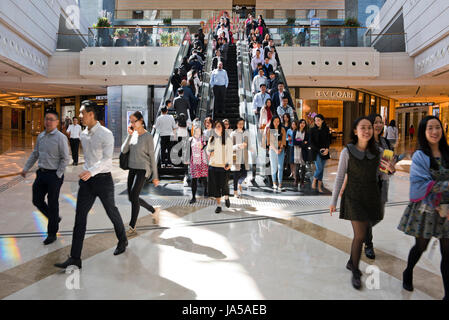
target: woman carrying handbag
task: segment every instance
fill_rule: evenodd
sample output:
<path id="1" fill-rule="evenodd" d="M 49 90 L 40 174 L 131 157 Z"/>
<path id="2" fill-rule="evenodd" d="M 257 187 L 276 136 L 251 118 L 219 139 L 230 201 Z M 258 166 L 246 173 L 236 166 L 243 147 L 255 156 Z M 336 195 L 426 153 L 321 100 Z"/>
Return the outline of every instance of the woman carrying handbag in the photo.
<path id="1" fill-rule="evenodd" d="M 129 200 L 132 206 L 131 217 L 129 228 L 127 232 L 127 236 L 137 235 L 136 224 L 141 205 L 153 214 L 156 221 L 158 217 L 155 209 L 139 196 L 145 182 L 152 174 L 153 183 L 156 187 L 159 183 L 157 165 L 155 160 L 153 136 L 146 129 L 145 121 L 141 112 L 137 111 L 130 116 L 131 125 L 128 128 L 128 135 L 121 149 L 122 154 L 120 155 L 121 167 L 126 164 L 121 162 L 126 160 L 126 154 L 128 154 L 127 165 L 129 169 L 128 179 L 127 183 Z"/>

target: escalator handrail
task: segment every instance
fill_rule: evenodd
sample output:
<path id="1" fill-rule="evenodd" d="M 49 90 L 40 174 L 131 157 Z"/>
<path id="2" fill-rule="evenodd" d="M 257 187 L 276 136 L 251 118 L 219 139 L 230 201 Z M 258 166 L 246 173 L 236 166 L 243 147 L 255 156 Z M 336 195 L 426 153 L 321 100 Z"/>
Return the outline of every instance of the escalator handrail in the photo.
<path id="1" fill-rule="evenodd" d="M 184 57 L 188 52 L 190 45 L 190 34 L 188 29 L 184 34 L 183 39 L 184 39 L 181 45 L 177 55 L 175 59 L 173 67 L 169 77 L 168 84 L 166 88 L 155 118 L 153 123 L 155 123 L 158 116 L 160 115 L 160 111 L 163 106 L 165 106 L 165 101 L 171 99 L 174 94 L 173 89 L 171 82 L 172 77 L 174 73 L 175 69 L 179 67 Z M 154 143 L 155 160 L 158 164 L 160 155 L 160 139 L 159 134 L 153 126 L 151 133 L 153 137 Z"/>
<path id="2" fill-rule="evenodd" d="M 206 61 L 203 73 L 202 85 L 201 90 L 201 99 L 198 113 L 200 122 L 202 127 L 205 119 L 206 118 L 211 104 L 213 100 L 212 95 L 212 89 L 209 83 L 210 79 L 210 75 L 212 71 L 213 49 L 213 34 L 214 33 L 210 32 L 208 37 L 208 41 L 206 57 Z"/>

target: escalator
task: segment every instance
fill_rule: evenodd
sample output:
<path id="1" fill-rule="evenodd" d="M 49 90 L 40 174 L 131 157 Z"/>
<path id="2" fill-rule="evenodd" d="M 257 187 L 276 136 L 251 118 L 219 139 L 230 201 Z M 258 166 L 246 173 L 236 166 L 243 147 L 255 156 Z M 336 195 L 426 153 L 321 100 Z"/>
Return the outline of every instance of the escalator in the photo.
<path id="1" fill-rule="evenodd" d="M 224 68 L 227 72 L 228 77 L 229 81 L 225 97 L 225 113 L 218 113 L 214 114 L 214 119 L 228 119 L 230 123 L 231 128 L 235 128 L 237 121 L 240 116 L 239 104 L 238 83 L 237 57 L 235 44 L 231 44 L 228 49 L 227 58 L 225 63 Z"/>
<path id="2" fill-rule="evenodd" d="M 269 159 L 265 148 L 262 144 L 262 136 L 258 128 L 257 118 L 252 110 L 253 98 L 251 91 L 252 78 L 252 71 L 248 49 L 248 43 L 243 29 L 239 35 L 240 40 L 237 44 L 237 62 L 239 78 L 240 112 L 240 116 L 246 121 L 246 129 L 249 130 L 250 136 L 253 146 L 253 152 L 250 153 L 250 159 L 252 167 L 252 184 L 257 187 L 262 185 L 271 186 L 271 171 L 269 165 Z M 288 92 L 287 82 L 281 64 L 279 64 L 276 71 L 279 81 L 284 83 L 285 88 Z M 288 179 L 289 170 L 284 171 L 284 180 L 286 183 Z M 310 180 L 311 176 L 310 174 L 311 170 L 306 173 L 306 181 Z"/>
<path id="3" fill-rule="evenodd" d="M 174 96 L 173 86 L 171 83 L 171 79 L 175 69 L 181 65 L 183 58 L 189 54 L 191 46 L 190 35 L 188 30 L 184 35 L 183 40 L 176 57 L 174 63 L 163 98 L 162 97 L 160 105 L 157 110 L 153 110 L 153 116 L 152 123 L 155 124 L 157 117 L 161 114 L 160 110 L 165 104 L 166 100 L 173 100 Z M 160 179 L 171 178 L 182 178 L 185 172 L 185 168 L 182 165 L 176 166 L 173 168 L 161 168 L 160 138 L 159 135 L 153 127 L 151 134 L 153 135 L 155 150 L 155 157 L 158 164 L 158 172 Z"/>

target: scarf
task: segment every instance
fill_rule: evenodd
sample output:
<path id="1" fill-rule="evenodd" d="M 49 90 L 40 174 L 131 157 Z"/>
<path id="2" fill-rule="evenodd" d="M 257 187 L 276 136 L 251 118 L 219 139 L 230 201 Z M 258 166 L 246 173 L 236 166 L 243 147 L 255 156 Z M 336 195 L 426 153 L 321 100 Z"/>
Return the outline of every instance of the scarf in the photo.
<path id="1" fill-rule="evenodd" d="M 433 178 L 431 174 L 430 165 L 430 157 L 426 155 L 423 151 L 417 150 L 414 154 L 412 158 L 412 164 L 410 170 L 410 202 L 416 202 L 423 201 L 423 203 L 431 207 L 431 208 L 435 208 L 439 203 L 441 199 L 441 193 L 432 192 L 432 188 L 433 188 L 436 182 Z"/>

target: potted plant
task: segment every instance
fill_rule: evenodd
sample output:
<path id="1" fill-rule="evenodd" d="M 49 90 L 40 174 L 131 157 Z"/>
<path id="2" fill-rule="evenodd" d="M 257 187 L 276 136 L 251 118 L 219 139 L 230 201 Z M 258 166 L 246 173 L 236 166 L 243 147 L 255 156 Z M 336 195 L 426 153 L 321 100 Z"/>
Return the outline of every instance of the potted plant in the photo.
<path id="1" fill-rule="evenodd" d="M 102 46 L 109 46 L 111 42 L 111 40 L 109 36 L 110 35 L 110 31 L 109 27 L 111 27 L 111 25 L 108 18 L 106 17 L 99 17 L 97 23 L 92 26 L 97 29 L 98 41 L 99 45 Z"/>
<path id="2" fill-rule="evenodd" d="M 344 46 L 349 47 L 357 47 L 358 41 L 357 42 L 358 27 L 360 27 L 360 23 L 358 22 L 357 18 L 351 17 L 349 17 L 345 19 L 344 26 L 348 28 L 345 28 L 345 42 Z"/>
<path id="3" fill-rule="evenodd" d="M 296 18 L 294 17 L 287 17 L 287 20 L 286 25 L 290 26 L 294 26 L 295 24 Z"/>
<path id="4" fill-rule="evenodd" d="M 165 18 L 163 20 L 163 24 L 166 25 L 171 25 L 172 21 L 172 18 L 170 17 Z"/>

